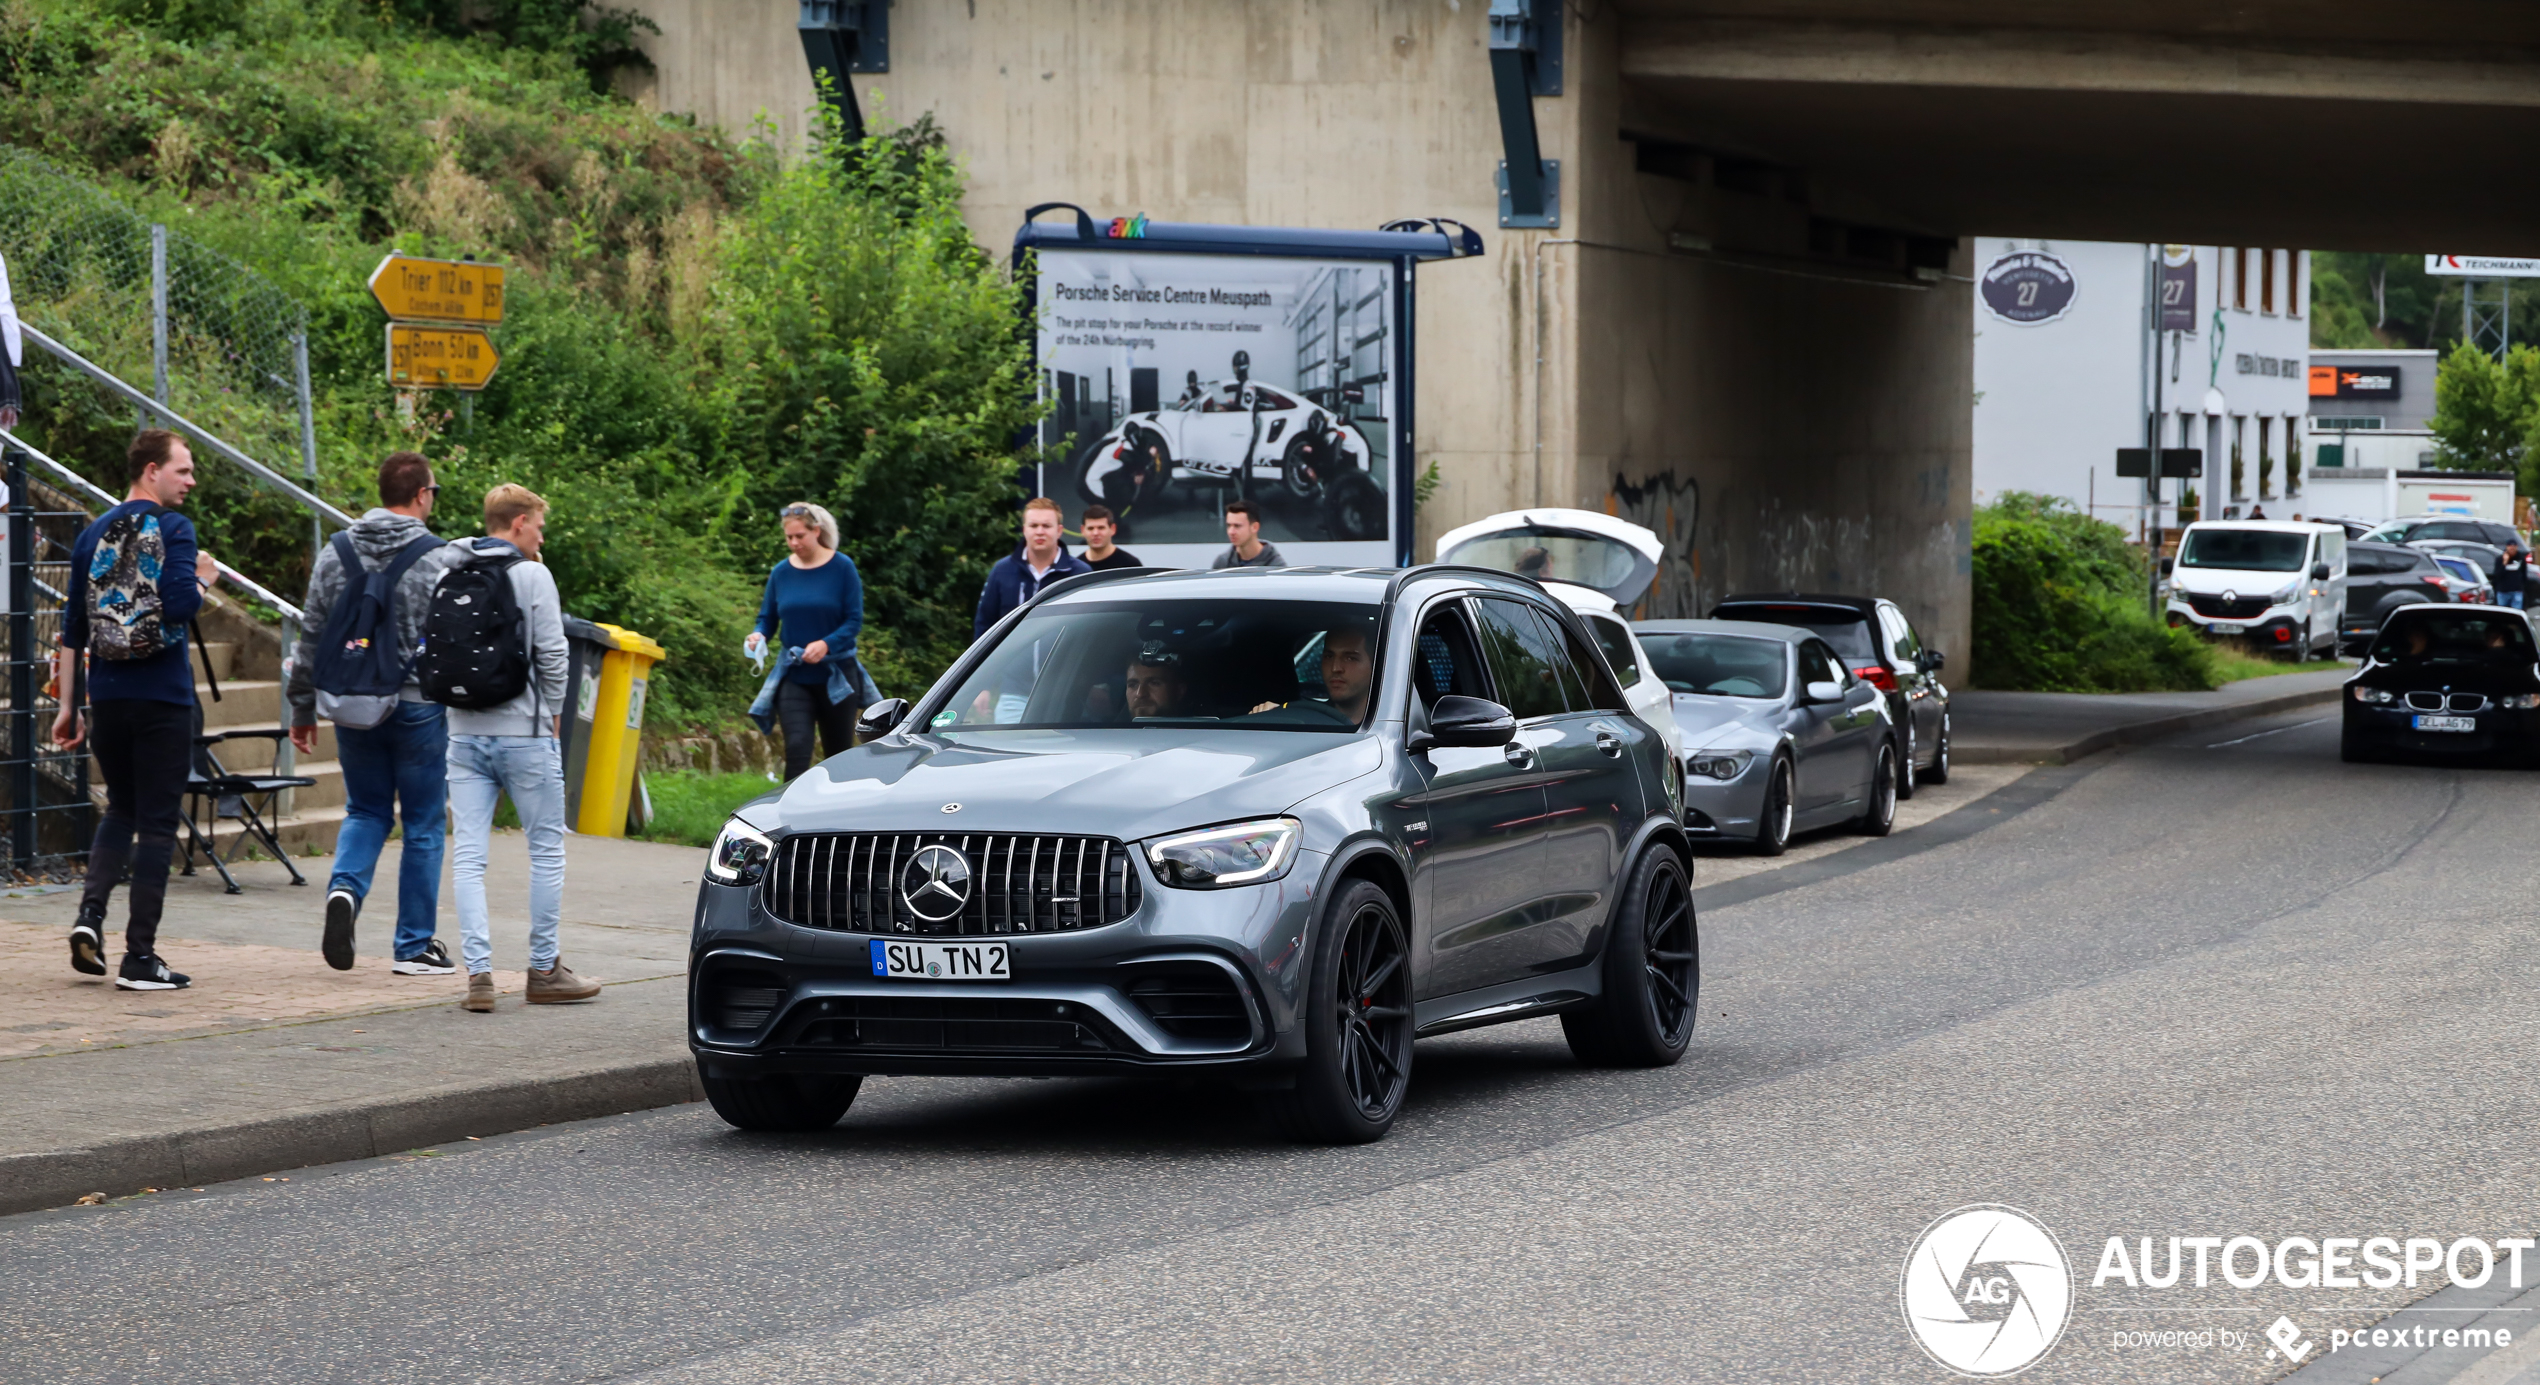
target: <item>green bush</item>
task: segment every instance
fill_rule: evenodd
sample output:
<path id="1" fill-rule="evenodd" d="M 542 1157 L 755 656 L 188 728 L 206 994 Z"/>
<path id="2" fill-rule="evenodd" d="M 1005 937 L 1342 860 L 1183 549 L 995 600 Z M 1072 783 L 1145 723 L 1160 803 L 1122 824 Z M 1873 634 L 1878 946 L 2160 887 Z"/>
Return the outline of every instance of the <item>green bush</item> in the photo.
<path id="1" fill-rule="evenodd" d="M 2211 688 L 2216 682 L 2213 651 L 2189 630 L 2166 627 L 2147 613 L 2148 575 L 2116 526 L 2084 516 L 2062 499 L 2008 491 L 1999 500 L 1975 511 L 1973 535 L 1973 681 L 1982 687 L 2067 692 L 2122 692 Z"/>

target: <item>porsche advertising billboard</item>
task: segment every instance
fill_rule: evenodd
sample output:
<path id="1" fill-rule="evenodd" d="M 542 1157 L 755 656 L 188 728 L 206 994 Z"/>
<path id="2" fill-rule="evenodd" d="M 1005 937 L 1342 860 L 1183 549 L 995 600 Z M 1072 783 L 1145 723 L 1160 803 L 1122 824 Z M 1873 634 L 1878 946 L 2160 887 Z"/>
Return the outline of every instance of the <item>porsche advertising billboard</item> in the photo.
<path id="1" fill-rule="evenodd" d="M 1110 236 L 1048 235 L 1058 227 L 1027 223 L 1017 242 L 1019 264 L 1031 275 L 1039 381 L 1051 408 L 1042 425 L 1042 492 L 1060 501 L 1072 522 L 1086 504 L 1104 504 L 1121 520 L 1121 543 L 1155 566 L 1205 567 L 1224 547 L 1224 505 L 1250 499 L 1263 515 L 1263 534 L 1291 564 L 1389 565 L 1401 562 L 1409 531 L 1409 340 L 1403 322 L 1412 260 L 1444 254 L 1444 234 L 1271 232 L 1242 228 L 1115 222 Z"/>

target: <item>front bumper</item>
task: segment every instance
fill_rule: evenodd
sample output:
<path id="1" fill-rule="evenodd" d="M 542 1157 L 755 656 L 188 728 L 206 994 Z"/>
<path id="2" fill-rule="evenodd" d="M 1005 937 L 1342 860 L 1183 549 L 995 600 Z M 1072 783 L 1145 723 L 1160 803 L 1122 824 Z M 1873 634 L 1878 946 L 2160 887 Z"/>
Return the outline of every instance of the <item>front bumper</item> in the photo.
<path id="1" fill-rule="evenodd" d="M 689 978 L 689 1043 L 704 1074 L 724 1078 L 782 1074 L 1050 1075 L 1168 1069 L 1278 1067 L 1302 1057 L 1302 1032 L 1293 1024 L 1309 925 L 1327 856 L 1304 851 L 1284 879 L 1261 886 L 1192 891 L 1147 882 L 1139 910 L 1117 924 L 1066 932 L 920 940 L 1007 943 L 1013 980 L 996 983 L 883 979 L 872 974 L 869 934 L 796 925 L 771 917 L 757 888 L 701 884 Z"/>
<path id="2" fill-rule="evenodd" d="M 1736 778 L 1724 781 L 1690 773 L 1684 774 L 1684 825 L 1689 835 L 1699 839 L 1743 839 L 1755 836 L 1766 794 L 1772 755 L 1761 750 Z"/>
<path id="3" fill-rule="evenodd" d="M 2347 739 L 2369 746 L 2403 753 L 2444 757 L 2504 759 L 2529 756 L 2540 749 L 2540 710 L 2509 709 L 2493 706 L 2474 714 L 2423 713 L 2404 707 L 2378 707 L 2353 702 L 2351 691 L 2344 712 L 2344 728 Z M 2415 728 L 2414 718 L 2421 715 L 2465 715 L 2476 724 L 2473 731 L 2423 731 Z"/>

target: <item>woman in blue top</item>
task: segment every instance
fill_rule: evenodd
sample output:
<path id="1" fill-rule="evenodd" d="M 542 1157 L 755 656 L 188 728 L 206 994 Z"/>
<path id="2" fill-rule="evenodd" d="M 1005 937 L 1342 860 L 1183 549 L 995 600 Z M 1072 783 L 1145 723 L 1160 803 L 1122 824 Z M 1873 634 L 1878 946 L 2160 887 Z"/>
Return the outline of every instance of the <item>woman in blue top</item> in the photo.
<path id="1" fill-rule="evenodd" d="M 785 779 L 797 777 L 811 764 L 815 727 L 825 756 L 848 749 L 860 704 L 853 689 L 861 684 L 853 662 L 863 617 L 862 586 L 853 562 L 838 550 L 839 531 L 834 517 L 820 505 L 805 502 L 787 506 L 780 514 L 789 557 L 771 570 L 756 627 L 745 646 L 753 658 L 772 641 L 782 650 L 785 664 L 776 696 L 776 713 L 785 741 Z M 844 660 L 846 697 L 832 699 L 832 675 Z"/>

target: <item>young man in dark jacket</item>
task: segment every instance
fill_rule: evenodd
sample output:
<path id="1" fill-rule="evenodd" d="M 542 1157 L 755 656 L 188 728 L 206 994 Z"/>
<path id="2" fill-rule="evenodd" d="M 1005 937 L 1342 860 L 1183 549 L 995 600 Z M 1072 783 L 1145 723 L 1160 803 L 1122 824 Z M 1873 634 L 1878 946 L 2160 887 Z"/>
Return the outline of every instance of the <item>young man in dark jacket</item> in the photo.
<path id="1" fill-rule="evenodd" d="M 325 905 L 321 951 L 331 968 L 348 971 L 353 965 L 355 926 L 387 837 L 402 807 L 403 825 L 392 971 L 401 975 L 452 975 L 457 968 L 435 936 L 445 841 L 447 794 L 447 725 L 443 707 L 425 700 L 410 667 L 393 712 L 372 727 L 335 726 L 335 747 L 345 791 L 345 817 L 338 834 Z M 322 547 L 313 568 L 287 690 L 293 745 L 305 756 L 317 751 L 316 642 L 338 601 L 356 597 L 369 574 L 391 566 L 410 545 L 435 538 L 426 525 L 439 488 L 426 457 L 403 450 L 385 457 L 376 476 L 380 502 L 347 530 L 361 570 L 348 573 L 333 541 Z M 406 663 L 412 664 L 436 583 L 464 554 L 444 543 L 411 563 L 399 579 L 393 597 L 394 632 Z"/>
<path id="2" fill-rule="evenodd" d="M 974 620 L 974 641 L 1015 609 L 1027 603 L 1048 584 L 1093 570 L 1082 560 L 1066 552 L 1060 542 L 1061 512 L 1055 501 L 1042 497 L 1027 501 L 1022 514 L 1023 539 L 1015 552 L 997 562 L 985 583 Z"/>
<path id="3" fill-rule="evenodd" d="M 129 517 L 154 527 L 163 559 L 155 581 L 161 649 L 148 657 L 92 660 L 87 667 L 88 725 L 76 715 L 77 698 L 63 696 L 51 735 L 56 745 L 66 749 L 90 742 L 109 798 L 90 847 L 84 896 L 70 939 L 73 969 L 88 975 L 105 975 L 102 935 L 112 890 L 128 869 L 132 880 L 123 954 L 114 985 L 123 990 L 164 990 L 185 988 L 191 979 L 168 968 L 154 948 L 193 749 L 195 698 L 187 630 L 219 572 L 213 558 L 199 551 L 192 523 L 176 512 L 197 482 L 190 450 L 174 433 L 153 429 L 139 433 L 128 447 L 129 496 L 82 531 L 73 546 L 61 637 L 71 659 L 81 658 L 92 644 L 92 582 L 113 576 L 116 555 L 99 553 L 100 540 L 117 521 Z"/>

